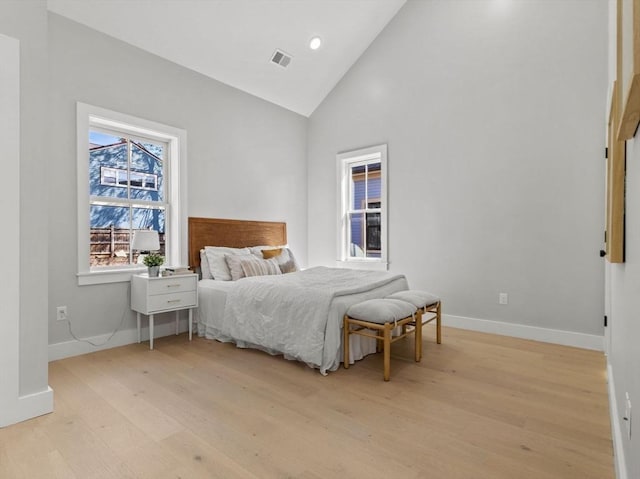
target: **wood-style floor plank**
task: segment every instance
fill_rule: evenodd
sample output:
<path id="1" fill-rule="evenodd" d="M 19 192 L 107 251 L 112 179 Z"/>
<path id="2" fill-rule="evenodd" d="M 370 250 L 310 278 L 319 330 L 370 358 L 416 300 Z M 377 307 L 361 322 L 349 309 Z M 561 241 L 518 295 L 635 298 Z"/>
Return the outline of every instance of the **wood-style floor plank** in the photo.
<path id="1" fill-rule="evenodd" d="M 413 340 L 401 340 L 392 346 L 391 382 L 382 381 L 382 354 L 370 356 L 346 370 L 341 368 L 325 377 L 301 363 L 196 337 L 190 344 L 184 335 L 158 339 L 152 352 L 145 342 L 50 363 L 49 381 L 55 393 L 55 413 L 0 430 L 0 478 L 147 478 L 160 479 L 239 478 L 243 479 L 284 478 L 315 479 L 331 477 L 482 479 L 614 479 L 614 473 L 603 353 L 444 327 L 442 345 L 435 344 L 433 324 L 424 329 L 424 355 L 421 364 L 413 361 Z"/>

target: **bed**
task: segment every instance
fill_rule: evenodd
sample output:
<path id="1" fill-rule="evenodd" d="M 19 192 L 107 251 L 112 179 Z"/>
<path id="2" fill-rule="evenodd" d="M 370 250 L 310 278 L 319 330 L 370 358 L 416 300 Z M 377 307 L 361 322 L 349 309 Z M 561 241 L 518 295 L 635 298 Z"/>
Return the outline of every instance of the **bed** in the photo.
<path id="1" fill-rule="evenodd" d="M 235 281 L 223 281 L 211 279 L 201 279 L 198 285 L 199 305 L 196 311 L 197 331 L 200 336 L 224 342 L 231 342 L 242 348 L 252 348 L 283 356 L 288 359 L 301 361 L 325 374 L 338 368 L 342 359 L 342 319 L 348 307 L 363 300 L 382 297 L 408 288 L 407 279 L 402 275 L 390 273 L 319 267 L 284 274 L 246 277 Z M 257 245 L 265 249 L 280 247 L 287 244 L 286 224 L 281 222 L 269 222 L 203 218 L 189 218 L 189 264 L 200 270 L 201 251 L 206 247 L 244 248 Z M 376 351 L 375 340 L 353 335 L 350 344 L 350 363 Z"/>

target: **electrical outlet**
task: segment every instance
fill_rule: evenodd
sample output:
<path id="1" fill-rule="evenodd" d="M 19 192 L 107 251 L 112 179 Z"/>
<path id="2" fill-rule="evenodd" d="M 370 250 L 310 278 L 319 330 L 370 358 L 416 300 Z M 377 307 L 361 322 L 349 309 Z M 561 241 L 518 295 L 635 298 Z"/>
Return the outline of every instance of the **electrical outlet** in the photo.
<path id="1" fill-rule="evenodd" d="M 506 293 L 499 293 L 499 304 L 503 305 L 507 305 L 508 303 L 508 294 Z"/>
<path id="2" fill-rule="evenodd" d="M 67 307 L 65 306 L 60 306 L 58 307 L 57 308 L 57 320 L 60 321 L 67 320 Z"/>
<path id="3" fill-rule="evenodd" d="M 631 425 L 632 416 L 631 403 L 628 391 L 625 394 L 625 408 L 624 419 L 627 431 L 628 439 L 631 439 L 632 429 L 631 430 L 632 423 Z"/>

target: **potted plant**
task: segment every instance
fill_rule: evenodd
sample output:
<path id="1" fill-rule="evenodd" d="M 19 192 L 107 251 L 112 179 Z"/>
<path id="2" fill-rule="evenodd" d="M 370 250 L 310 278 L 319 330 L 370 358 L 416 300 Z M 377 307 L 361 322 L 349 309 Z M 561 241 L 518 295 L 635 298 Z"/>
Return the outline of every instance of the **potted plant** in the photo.
<path id="1" fill-rule="evenodd" d="M 159 268 L 164 262 L 164 257 L 157 253 L 150 253 L 144 256 L 143 262 L 148 268 L 148 273 L 149 277 L 158 277 L 159 273 Z"/>

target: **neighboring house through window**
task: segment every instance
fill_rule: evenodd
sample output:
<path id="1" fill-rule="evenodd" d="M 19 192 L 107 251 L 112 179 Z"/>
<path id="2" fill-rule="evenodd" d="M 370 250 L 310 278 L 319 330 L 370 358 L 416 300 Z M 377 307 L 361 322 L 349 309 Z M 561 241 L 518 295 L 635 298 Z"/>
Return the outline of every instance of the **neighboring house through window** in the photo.
<path id="1" fill-rule="evenodd" d="M 353 265 L 375 269 L 387 269 L 386 172 L 387 150 L 386 144 L 373 147 L 342 153 L 337 156 L 339 190 L 341 194 L 339 215 L 338 242 L 338 257 L 341 262 L 349 262 Z"/>
<path id="2" fill-rule="evenodd" d="M 153 229 L 160 234 L 160 253 L 166 256 L 167 264 L 183 264 L 186 260 L 183 246 L 186 242 L 182 231 L 186 231 L 181 191 L 185 191 L 184 183 L 186 131 L 79 103 L 78 108 L 78 234 L 79 242 L 78 275 L 80 284 L 87 284 L 128 280 L 132 270 L 142 267 L 137 264 L 138 253 L 130 248 L 134 230 Z"/>

